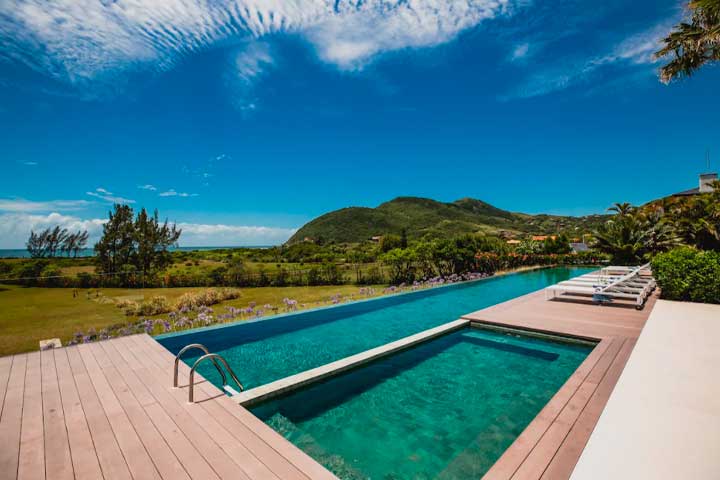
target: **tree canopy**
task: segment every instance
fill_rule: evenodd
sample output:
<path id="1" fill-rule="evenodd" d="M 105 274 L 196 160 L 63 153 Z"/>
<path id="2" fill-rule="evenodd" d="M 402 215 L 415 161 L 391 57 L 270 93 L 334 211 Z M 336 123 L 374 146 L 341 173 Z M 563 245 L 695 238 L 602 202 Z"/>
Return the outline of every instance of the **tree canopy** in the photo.
<path id="1" fill-rule="evenodd" d="M 689 21 L 684 21 L 675 26 L 671 32 L 663 39 L 664 47 L 655 54 L 657 58 L 671 57 L 669 61 L 660 70 L 660 80 L 666 84 L 675 79 L 690 76 L 702 66 L 720 59 L 720 0 L 693 0 L 689 2 L 688 7 L 691 13 Z"/>
<path id="2" fill-rule="evenodd" d="M 89 235 L 87 231 L 70 232 L 66 229 L 59 226 L 51 227 L 39 232 L 32 231 L 26 244 L 26 247 L 31 257 L 38 258 L 55 257 L 59 255 L 63 255 L 70 256 L 71 254 L 76 257 L 78 253 L 86 247 Z"/>
<path id="3" fill-rule="evenodd" d="M 108 221 L 103 227 L 103 233 L 101 238 L 95 246 L 98 266 L 106 273 L 125 273 L 136 272 L 144 274 L 152 273 L 165 267 L 170 261 L 168 248 L 176 246 L 182 231 L 174 224 L 169 224 L 167 220 L 160 222 L 157 209 L 151 217 L 144 208 L 139 211 L 135 219 L 133 209 L 127 205 L 115 205 L 114 210 L 110 212 Z"/>

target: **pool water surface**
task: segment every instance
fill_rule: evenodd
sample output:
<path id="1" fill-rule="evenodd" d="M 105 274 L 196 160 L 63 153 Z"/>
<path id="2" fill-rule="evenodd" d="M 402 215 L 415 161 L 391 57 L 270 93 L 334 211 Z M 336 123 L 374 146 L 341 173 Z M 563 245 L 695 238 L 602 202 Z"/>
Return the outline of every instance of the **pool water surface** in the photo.
<path id="1" fill-rule="evenodd" d="M 221 354 L 229 363 L 246 388 L 256 387 L 399 339 L 454 320 L 466 314 L 520 296 L 592 270 L 588 268 L 571 267 L 544 269 L 508 275 L 346 304 L 255 321 L 208 328 L 184 333 L 159 336 L 157 340 L 174 354 L 190 343 L 202 343 L 212 352 Z M 206 362 L 198 371 L 215 385 L 222 386 L 221 379 L 210 363 Z M 200 356 L 196 354 L 182 359 L 190 365 Z"/>
<path id="2" fill-rule="evenodd" d="M 557 342 L 511 334 L 467 328 L 419 345 L 322 382 L 252 408 L 253 413 L 342 479 L 479 479 L 511 444 L 588 355 L 593 346 Z"/>

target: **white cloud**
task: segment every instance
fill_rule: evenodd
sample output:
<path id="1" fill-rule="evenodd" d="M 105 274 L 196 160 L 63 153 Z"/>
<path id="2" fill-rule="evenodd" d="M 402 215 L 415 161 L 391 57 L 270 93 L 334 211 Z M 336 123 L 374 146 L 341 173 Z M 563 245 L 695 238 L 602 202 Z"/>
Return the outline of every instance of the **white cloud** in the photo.
<path id="1" fill-rule="evenodd" d="M 177 223 L 182 230 L 180 244 L 184 246 L 223 246 L 246 245 L 272 245 L 281 243 L 287 240 L 298 229 L 260 226 L 251 226 L 216 224 Z M 39 230 L 58 225 L 71 231 L 86 230 L 90 233 L 89 245 L 94 244 L 99 238 L 102 232 L 102 227 L 107 219 L 84 219 L 55 212 L 45 215 L 22 213 L 6 213 L 0 214 L 0 248 L 22 248 L 32 230 Z"/>
<path id="2" fill-rule="evenodd" d="M 73 216 L 68 216 L 56 212 L 45 215 L 17 213 L 0 214 L 0 248 L 22 248 L 32 230 L 40 230 L 58 225 L 72 231 L 87 230 L 91 236 L 87 245 L 92 245 L 99 237 L 102 231 L 102 225 L 108 220 L 102 219 L 90 219 L 86 220 Z"/>
<path id="3" fill-rule="evenodd" d="M 150 2 L 143 0 L 106 1 L 92 0 L 6 0 L 0 3 L 0 35 L 6 55 L 38 71 L 73 84 L 118 83 L 118 73 L 134 71 L 138 69 L 165 70 L 190 53 L 230 42 L 257 40 L 269 34 L 285 32 L 301 35 L 314 45 L 320 58 L 343 69 L 359 69 L 379 53 L 400 49 L 433 46 L 453 39 L 459 33 L 488 19 L 512 13 L 515 4 L 522 4 L 523 0 L 340 0 L 221 0 L 210 2 L 203 0 L 167 0 Z M 235 64 L 236 73 L 242 78 L 253 77 L 273 60 L 263 46 L 250 46 L 254 50 L 239 55 Z"/>
<path id="4" fill-rule="evenodd" d="M 198 194 L 194 193 L 178 192 L 174 189 L 170 189 L 170 190 L 159 193 L 158 196 L 163 197 L 194 197 L 199 196 Z"/>
<path id="5" fill-rule="evenodd" d="M 178 227 L 182 229 L 181 244 L 187 246 L 223 246 L 246 245 L 273 245 L 283 243 L 296 232 L 297 228 L 284 228 L 260 226 L 245 226 L 218 224 L 206 224 L 178 223 Z"/>
<path id="6" fill-rule="evenodd" d="M 36 212 L 59 211 L 70 211 L 81 210 L 90 206 L 91 202 L 84 200 L 61 200 L 39 201 L 33 201 L 15 198 L 13 199 L 4 199 L 0 198 L 0 211 L 19 212 Z"/>
<path id="7" fill-rule="evenodd" d="M 135 200 L 125 198 L 120 196 L 116 196 L 111 194 L 102 188 L 98 188 L 93 192 L 88 191 L 86 194 L 102 200 L 105 202 L 116 204 L 134 204 Z"/>
<path id="8" fill-rule="evenodd" d="M 338 3 L 336 14 L 324 16 L 304 29 L 304 34 L 315 46 L 320 58 L 345 70 L 352 70 L 361 68 L 376 55 L 383 52 L 407 48 L 430 47 L 452 40 L 458 33 L 475 26 L 485 20 L 510 13 L 516 2 L 509 0 L 490 0 L 440 1 L 424 0 L 390 1 L 377 0 L 375 1 Z"/>
<path id="9" fill-rule="evenodd" d="M 146 185 L 139 185 L 138 188 L 144 190 L 152 191 L 156 191 L 157 189 L 154 185 L 148 184 L 144 184 Z"/>
<path id="10" fill-rule="evenodd" d="M 31 161 L 26 161 L 21 163 L 24 165 L 29 166 L 37 166 L 38 164 L 37 162 Z"/>

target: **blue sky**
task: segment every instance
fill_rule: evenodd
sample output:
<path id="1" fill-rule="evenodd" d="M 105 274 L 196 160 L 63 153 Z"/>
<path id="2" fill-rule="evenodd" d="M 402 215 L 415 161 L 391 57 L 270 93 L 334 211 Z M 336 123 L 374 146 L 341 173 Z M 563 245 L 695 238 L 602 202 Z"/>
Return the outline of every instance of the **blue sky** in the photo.
<path id="1" fill-rule="evenodd" d="M 512 211 L 582 214 L 601 212 L 614 201 L 642 202 L 696 185 L 707 149 L 720 159 L 718 67 L 709 66 L 691 79 L 666 86 L 659 83 L 653 54 L 661 37 L 686 14 L 677 1 L 599 2 L 584 0 L 357 1 L 285 0 L 183 1 L 7 0 L 0 5 L 0 248 L 21 247 L 30 229 L 56 224 L 98 232 L 113 201 L 156 209 L 184 227 L 184 245 L 270 244 L 284 241 L 299 225 L 322 213 L 349 205 L 373 206 L 402 194 L 448 201 L 471 196 Z"/>

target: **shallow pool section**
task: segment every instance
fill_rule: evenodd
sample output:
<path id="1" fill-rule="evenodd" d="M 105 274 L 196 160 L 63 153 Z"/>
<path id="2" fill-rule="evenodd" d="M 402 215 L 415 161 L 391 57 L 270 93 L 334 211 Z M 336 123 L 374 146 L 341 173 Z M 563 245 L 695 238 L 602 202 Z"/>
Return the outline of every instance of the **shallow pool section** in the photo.
<path id="1" fill-rule="evenodd" d="M 212 352 L 221 354 L 233 368 L 246 388 L 251 388 L 347 357 L 457 319 L 463 315 L 513 298 L 590 271 L 586 268 L 550 268 L 408 293 L 250 322 L 241 323 L 158 337 L 158 341 L 174 354 L 190 343 L 202 343 Z M 211 364 L 206 362 L 198 371 L 216 385 L 221 386 L 222 382 Z M 183 358 L 190 365 L 197 359 L 197 355 Z"/>
<path id="2" fill-rule="evenodd" d="M 592 346 L 557 342 L 505 333 L 466 328 L 366 365 L 323 382 L 262 404 L 252 409 L 253 413 L 342 479 L 479 479 L 512 443 L 592 350 Z"/>

